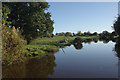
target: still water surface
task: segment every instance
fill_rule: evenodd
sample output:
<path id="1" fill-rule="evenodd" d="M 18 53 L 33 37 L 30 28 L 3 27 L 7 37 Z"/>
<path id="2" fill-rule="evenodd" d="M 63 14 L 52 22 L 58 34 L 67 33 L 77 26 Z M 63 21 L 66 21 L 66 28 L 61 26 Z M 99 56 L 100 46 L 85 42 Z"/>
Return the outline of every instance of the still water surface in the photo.
<path id="1" fill-rule="evenodd" d="M 3 78 L 40 78 L 117 78 L 120 74 L 118 69 L 120 66 L 118 66 L 119 62 L 118 58 L 114 50 L 115 46 L 115 43 L 111 42 L 111 41 L 105 44 L 105 43 L 98 41 L 100 42 L 94 43 L 96 42 L 86 43 L 82 43 L 82 45 L 81 50 L 73 46 L 75 45 L 67 46 L 64 48 L 60 48 L 59 52 L 40 58 L 31 59 L 25 62 L 18 65 L 7 66 L 3 66 Z"/>

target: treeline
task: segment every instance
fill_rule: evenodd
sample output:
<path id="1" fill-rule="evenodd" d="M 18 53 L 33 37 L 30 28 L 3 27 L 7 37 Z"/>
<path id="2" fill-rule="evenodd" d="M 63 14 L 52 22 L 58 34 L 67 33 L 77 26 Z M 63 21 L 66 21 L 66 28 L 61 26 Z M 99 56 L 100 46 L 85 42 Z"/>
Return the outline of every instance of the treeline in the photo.
<path id="1" fill-rule="evenodd" d="M 67 33 L 62 32 L 60 33 L 56 33 L 56 36 L 95 36 L 93 35 L 97 36 L 99 34 L 96 32 L 92 33 L 88 32 L 90 31 L 82 33 L 83 32 L 79 31 L 77 33 L 65 32 Z"/>
<path id="2" fill-rule="evenodd" d="M 110 33 L 111 32 L 106 31 L 104 31 L 101 33 L 93 32 L 95 33 L 88 32 L 90 31 L 82 33 L 83 32 L 79 31 L 77 33 L 65 32 L 67 33 L 62 32 L 60 33 L 56 33 L 55 37 L 56 36 L 99 36 L 101 38 L 111 38 L 118 35 L 117 34 L 115 31 L 114 31 Z"/>

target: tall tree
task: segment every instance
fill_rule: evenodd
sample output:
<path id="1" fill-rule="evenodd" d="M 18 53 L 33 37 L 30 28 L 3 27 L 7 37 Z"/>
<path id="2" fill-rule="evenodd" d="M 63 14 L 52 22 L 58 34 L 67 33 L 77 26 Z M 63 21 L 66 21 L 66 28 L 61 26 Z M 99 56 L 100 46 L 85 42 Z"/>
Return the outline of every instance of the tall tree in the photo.
<path id="1" fill-rule="evenodd" d="M 48 12 L 45 13 L 45 9 L 46 11 L 49 7 L 48 3 L 46 2 L 19 2 L 21 3 L 16 2 L 12 3 L 14 2 L 10 3 L 3 3 L 7 5 L 10 10 L 11 14 L 7 17 L 9 17 L 9 21 L 12 21 L 12 24 L 10 25 L 17 27 L 15 28 L 19 28 L 21 31 L 23 36 L 27 39 L 28 43 L 29 43 L 30 40 L 39 36 L 41 36 L 45 35 L 49 33 L 50 34 L 52 34 L 53 30 L 54 30 L 53 25 L 54 21 L 52 20 L 51 19 L 51 14 Z"/>

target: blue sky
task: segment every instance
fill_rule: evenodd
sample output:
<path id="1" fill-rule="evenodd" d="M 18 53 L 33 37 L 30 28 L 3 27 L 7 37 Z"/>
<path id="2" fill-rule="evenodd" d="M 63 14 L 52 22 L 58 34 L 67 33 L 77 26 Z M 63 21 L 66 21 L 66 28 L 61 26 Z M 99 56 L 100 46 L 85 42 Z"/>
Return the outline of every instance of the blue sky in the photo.
<path id="1" fill-rule="evenodd" d="M 93 32 L 97 31 L 95 32 L 101 32 L 105 30 L 106 30 L 110 32 L 114 30 L 111 27 L 113 24 L 117 16 L 118 12 L 118 3 L 116 2 L 49 2 L 50 7 L 49 7 L 48 11 L 51 13 L 52 17 L 51 17 L 54 21 L 55 22 L 54 25 L 54 32 L 52 33 L 56 34 L 54 33 L 65 32 L 74 32 L 76 33 L 78 31 L 86 32 L 88 31 Z"/>

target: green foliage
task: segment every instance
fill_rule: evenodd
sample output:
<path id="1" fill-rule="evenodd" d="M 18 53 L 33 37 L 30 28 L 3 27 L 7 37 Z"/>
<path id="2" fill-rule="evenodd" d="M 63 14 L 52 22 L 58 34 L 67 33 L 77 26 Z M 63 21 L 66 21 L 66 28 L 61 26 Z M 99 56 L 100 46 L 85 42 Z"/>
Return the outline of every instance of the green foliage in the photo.
<path id="1" fill-rule="evenodd" d="M 73 32 L 73 36 L 76 36 L 75 32 L 74 34 Z"/>
<path id="2" fill-rule="evenodd" d="M 73 44 L 77 45 L 75 44 L 81 44 L 83 40 L 81 39 L 83 38 L 77 37 L 73 40 Z"/>
<path id="3" fill-rule="evenodd" d="M 103 31 L 103 33 L 102 31 L 103 35 L 110 36 L 110 33 L 107 31 Z"/>
<path id="4" fill-rule="evenodd" d="M 81 31 L 78 31 L 76 35 L 78 36 L 82 35 Z"/>
<path id="5" fill-rule="evenodd" d="M 9 27 L 5 25 L 12 23 L 8 20 L 8 16 L 10 13 L 10 11 L 7 5 L 5 4 L 3 4 L 2 7 L 2 25 L 3 23 L 2 28 L 2 60 L 3 64 L 10 64 L 15 63 L 19 61 L 22 61 L 24 57 L 23 56 L 23 47 L 26 42 L 24 41 L 20 35 L 20 33 L 18 29 L 15 29 L 15 27 L 12 27 L 12 29 Z"/>
<path id="6" fill-rule="evenodd" d="M 0 27 L 1 29 L 2 17 L 2 9 L 0 9 Z M 3 4 L 1 3 L 0 3 L 0 5 Z M 0 7 L 1 7 L 1 6 L 0 6 Z"/>
<path id="7" fill-rule="evenodd" d="M 60 35 L 58 36 L 65 36 L 65 33 L 63 32 L 58 34 Z"/>
<path id="8" fill-rule="evenodd" d="M 84 32 L 85 37 L 86 36 L 90 36 L 91 34 L 89 30 L 88 32 Z"/>
<path id="9" fill-rule="evenodd" d="M 65 36 L 65 33 L 63 32 L 59 33 L 56 33 L 56 36 Z"/>
<path id="10" fill-rule="evenodd" d="M 72 36 L 72 33 L 71 32 L 67 32 L 66 31 L 65 36 Z"/>
<path id="11" fill-rule="evenodd" d="M 4 4 L 2 4 L 2 15 L 1 13 L 2 17 L 2 24 L 4 24 L 11 23 L 7 20 L 8 18 L 8 14 L 10 14 L 10 10 L 7 8 L 9 7 Z"/>
<path id="12" fill-rule="evenodd" d="M 49 9 L 49 6 L 47 2 L 20 2 L 22 3 L 17 2 L 13 2 L 9 3 L 2 3 L 8 6 L 10 10 L 11 14 L 10 13 L 8 17 L 9 21 L 12 21 L 11 25 L 17 27 L 15 28 L 19 28 L 21 30 L 22 34 L 28 42 L 29 44 L 30 40 L 31 40 L 40 36 L 43 36 L 49 33 L 51 35 L 54 29 L 53 26 L 54 21 L 52 20 L 51 19 L 51 14 L 49 12 L 45 12 L 45 9 L 46 11 L 48 7 Z"/>
<path id="13" fill-rule="evenodd" d="M 119 16 L 114 24 L 113 29 L 114 27 L 115 32 L 120 36 L 120 16 Z"/>
<path id="14" fill-rule="evenodd" d="M 109 40 L 114 38 L 114 34 L 113 36 L 112 33 L 107 32 L 109 31 L 103 31 L 103 32 L 99 34 L 100 41 L 101 40 L 108 40 L 109 42 Z"/>
<path id="15" fill-rule="evenodd" d="M 23 47 L 26 42 L 21 38 L 19 34 L 19 30 L 18 29 L 16 30 L 14 26 L 12 29 L 3 25 L 2 32 L 2 60 L 3 64 L 10 64 L 15 63 L 19 61 L 22 61 L 24 57 L 23 56 Z"/>
<path id="16" fill-rule="evenodd" d="M 51 37 L 53 35 L 49 33 L 48 33 L 43 37 Z"/>
<path id="17" fill-rule="evenodd" d="M 28 45 L 25 47 L 24 54 L 25 52 L 25 56 L 42 56 L 47 54 L 54 53 L 60 50 L 59 49 L 59 48 L 53 45 Z"/>
<path id="18" fill-rule="evenodd" d="M 91 35 L 95 35 L 98 36 L 98 34 L 99 33 L 95 32 Z"/>
<path id="19" fill-rule="evenodd" d="M 38 38 L 34 40 L 31 41 L 30 45 L 55 45 L 66 44 L 73 41 L 76 37 L 77 37 L 79 36 L 69 37 L 71 36 L 55 36 L 52 38 L 46 38 L 48 37 L 42 38 Z M 99 36 L 90 36 L 88 37 L 84 36 L 80 36 L 78 37 L 82 38 L 82 40 L 84 40 L 90 38 L 90 39 L 99 38 Z M 64 41 L 67 40 L 67 42 L 61 43 L 59 42 Z"/>

